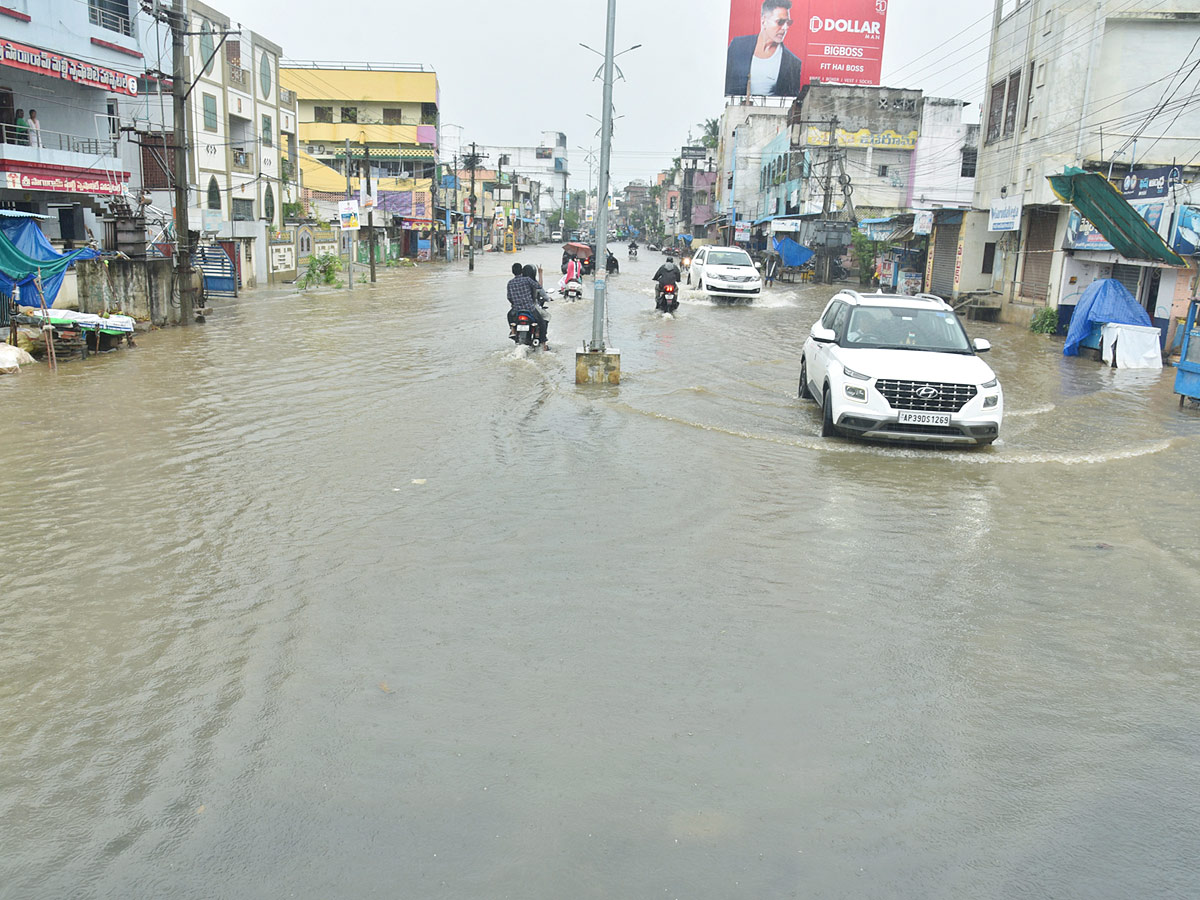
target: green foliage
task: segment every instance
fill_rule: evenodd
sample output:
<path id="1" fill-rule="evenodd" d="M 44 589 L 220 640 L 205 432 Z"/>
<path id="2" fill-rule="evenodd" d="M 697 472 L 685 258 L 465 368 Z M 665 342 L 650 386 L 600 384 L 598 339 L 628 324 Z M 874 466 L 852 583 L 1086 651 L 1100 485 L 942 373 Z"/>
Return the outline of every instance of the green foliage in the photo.
<path id="1" fill-rule="evenodd" d="M 701 144 L 707 148 L 715 148 L 718 146 L 720 133 L 720 124 L 719 119 L 709 118 L 700 124 L 702 131 Z"/>
<path id="2" fill-rule="evenodd" d="M 875 267 L 875 259 L 877 244 L 856 228 L 852 233 L 852 255 L 858 264 L 860 284 L 866 285 L 871 283 Z"/>
<path id="3" fill-rule="evenodd" d="M 299 202 L 283 202 L 282 207 L 283 221 L 296 221 L 303 218 L 303 205 Z"/>
<path id="4" fill-rule="evenodd" d="M 1033 333 L 1052 335 L 1058 330 L 1058 313 L 1056 308 L 1050 307 L 1042 307 L 1033 317 L 1030 324 L 1030 329 Z"/>
<path id="5" fill-rule="evenodd" d="M 342 266 L 340 259 L 335 255 L 330 253 L 324 253 L 317 255 L 309 256 L 304 272 L 297 281 L 303 291 L 314 284 L 323 285 L 334 285 L 337 281 L 337 273 L 341 270 Z"/>

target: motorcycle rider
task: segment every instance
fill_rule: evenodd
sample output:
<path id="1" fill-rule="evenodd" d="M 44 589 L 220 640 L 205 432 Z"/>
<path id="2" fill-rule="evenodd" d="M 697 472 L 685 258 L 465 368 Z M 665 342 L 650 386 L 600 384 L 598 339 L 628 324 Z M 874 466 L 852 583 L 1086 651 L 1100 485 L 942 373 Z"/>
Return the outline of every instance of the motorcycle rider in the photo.
<path id="1" fill-rule="evenodd" d="M 681 272 L 679 268 L 675 263 L 672 256 L 668 255 L 665 261 L 656 272 L 652 279 L 657 283 L 656 296 L 656 305 L 662 294 L 663 287 L 667 284 L 671 284 L 678 285 L 681 276 Z"/>
<path id="2" fill-rule="evenodd" d="M 628 246 L 628 252 L 630 257 L 636 257 L 639 248 L 635 238 L 631 240 Z"/>
<path id="3" fill-rule="evenodd" d="M 524 267 L 519 263 L 514 262 L 511 269 L 513 276 L 507 284 L 507 298 L 510 303 L 508 318 L 510 325 L 510 337 L 515 335 L 516 315 L 521 312 L 528 313 L 538 322 L 543 349 L 550 350 L 547 341 L 548 317 L 539 306 L 544 306 L 545 301 L 550 299 L 536 279 L 536 270 L 531 266 Z M 526 270 L 534 274 L 529 275 Z"/>
<path id="4" fill-rule="evenodd" d="M 610 249 L 607 250 L 606 272 L 609 274 L 619 273 L 619 263 L 617 259 Z"/>

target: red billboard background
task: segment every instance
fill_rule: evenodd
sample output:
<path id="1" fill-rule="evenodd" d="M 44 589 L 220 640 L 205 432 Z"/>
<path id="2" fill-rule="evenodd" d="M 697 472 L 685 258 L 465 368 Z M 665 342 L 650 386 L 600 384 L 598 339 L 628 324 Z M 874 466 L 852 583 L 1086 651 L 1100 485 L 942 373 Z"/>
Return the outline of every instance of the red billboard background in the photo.
<path id="1" fill-rule="evenodd" d="M 792 23 L 782 45 L 801 60 L 801 86 L 814 78 L 827 82 L 857 85 L 878 85 L 880 81 L 888 0 L 793 0 L 790 13 Z M 760 33 L 762 0 L 731 0 L 728 40 L 741 36 Z"/>

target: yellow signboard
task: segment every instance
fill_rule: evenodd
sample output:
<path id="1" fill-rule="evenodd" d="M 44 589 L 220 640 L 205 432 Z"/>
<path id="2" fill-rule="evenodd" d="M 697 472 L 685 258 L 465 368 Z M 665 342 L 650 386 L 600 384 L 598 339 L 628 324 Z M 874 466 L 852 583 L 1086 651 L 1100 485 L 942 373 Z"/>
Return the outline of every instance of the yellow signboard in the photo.
<path id="1" fill-rule="evenodd" d="M 891 130 L 878 133 L 874 133 L 867 129 L 852 131 L 838 128 L 836 132 L 836 142 L 837 146 L 860 148 L 875 147 L 885 149 L 893 149 L 914 150 L 920 133 L 914 130 L 904 134 Z M 807 130 L 806 141 L 809 146 L 830 146 L 830 132 L 815 126 L 809 126 Z"/>

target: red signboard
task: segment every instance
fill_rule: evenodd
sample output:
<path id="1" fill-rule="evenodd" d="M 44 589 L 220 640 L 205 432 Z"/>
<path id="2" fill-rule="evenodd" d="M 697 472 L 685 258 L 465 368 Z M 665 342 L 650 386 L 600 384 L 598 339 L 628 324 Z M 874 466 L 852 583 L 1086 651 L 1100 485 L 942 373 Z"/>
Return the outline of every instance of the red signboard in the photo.
<path id="1" fill-rule="evenodd" d="M 0 65 L 71 81 L 83 85 L 130 96 L 137 96 L 137 82 L 135 76 L 26 45 L 6 40 L 0 40 Z"/>
<path id="2" fill-rule="evenodd" d="M 120 172 L 108 173 L 62 167 L 23 165 L 4 160 L 1 186 L 11 190 L 45 191 L 85 194 L 119 195 L 122 191 L 122 181 L 128 177 L 128 173 Z"/>
<path id="3" fill-rule="evenodd" d="M 780 0 L 781 6 L 772 5 L 772 0 L 731 0 L 725 95 L 795 96 L 812 79 L 850 85 L 879 85 L 888 0 Z"/>

